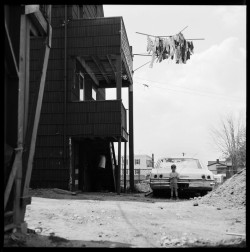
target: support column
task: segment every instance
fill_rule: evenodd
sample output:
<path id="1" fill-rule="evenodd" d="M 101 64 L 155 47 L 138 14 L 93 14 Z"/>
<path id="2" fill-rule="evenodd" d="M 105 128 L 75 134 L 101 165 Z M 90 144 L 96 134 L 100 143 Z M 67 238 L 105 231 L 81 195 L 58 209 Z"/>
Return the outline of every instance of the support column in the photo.
<path id="1" fill-rule="evenodd" d="M 127 161 L 126 163 L 127 157 L 127 143 L 125 140 L 124 145 L 124 179 L 123 177 L 124 181 L 124 194 L 126 191 L 126 169 Z"/>
<path id="2" fill-rule="evenodd" d="M 21 15 L 20 30 L 20 40 L 19 63 L 19 82 L 18 89 L 19 87 L 18 98 L 18 134 L 17 149 L 22 152 L 23 148 L 24 130 L 24 104 L 25 106 L 24 99 L 25 92 L 26 76 L 26 45 L 27 19 L 26 15 Z M 14 213 L 14 225 L 15 223 L 19 229 L 22 221 L 21 215 L 22 211 L 21 204 L 22 177 L 22 155 L 20 155 L 20 162 L 17 168 L 16 176 L 15 180 L 16 184 L 15 188 Z"/>
<path id="3" fill-rule="evenodd" d="M 120 181 L 121 165 L 121 137 L 119 137 L 118 146 L 118 162 L 117 177 L 117 193 L 119 196 L 120 192 Z"/>
<path id="4" fill-rule="evenodd" d="M 129 89 L 129 162 L 130 180 L 130 189 L 133 193 L 134 189 L 134 137 L 133 118 L 133 84 L 130 84 Z"/>
<path id="5" fill-rule="evenodd" d="M 116 86 L 117 100 L 122 100 L 122 95 L 121 91 L 122 85 L 121 71 L 122 67 L 121 62 L 121 56 L 117 56 L 116 61 L 116 71 L 117 69 L 116 76 Z M 117 176 L 117 182 L 116 187 L 117 193 L 119 196 L 120 192 L 120 182 L 121 164 L 121 138 L 119 135 L 118 146 L 118 159 Z M 122 126 L 121 128 L 121 133 L 122 131 Z"/>
<path id="6" fill-rule="evenodd" d="M 45 51 L 42 69 L 41 74 L 41 79 L 39 85 L 38 97 L 37 102 L 35 106 L 35 111 L 34 120 L 30 123 L 32 123 L 31 132 L 31 136 L 30 143 L 29 152 L 27 153 L 28 157 L 26 172 L 25 177 L 23 189 L 23 198 L 28 197 L 28 194 L 31 177 L 32 170 L 33 166 L 33 162 L 35 151 L 38 127 L 40 118 L 42 103 L 44 91 L 46 75 L 50 51 L 49 42 L 50 36 L 53 34 L 49 34 L 46 40 L 47 43 L 45 47 Z M 24 219 L 26 209 L 26 205 L 23 205 L 22 210 L 22 219 Z"/>

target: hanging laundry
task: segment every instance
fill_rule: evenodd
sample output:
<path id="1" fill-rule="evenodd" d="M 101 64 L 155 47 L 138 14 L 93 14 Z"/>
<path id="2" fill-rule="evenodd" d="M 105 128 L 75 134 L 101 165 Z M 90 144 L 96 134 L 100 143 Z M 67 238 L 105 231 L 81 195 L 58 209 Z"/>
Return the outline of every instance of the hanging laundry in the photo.
<path id="1" fill-rule="evenodd" d="M 154 44 L 150 37 L 148 35 L 147 38 L 147 52 L 150 54 L 153 50 Z"/>
<path id="2" fill-rule="evenodd" d="M 190 42 L 185 39 L 183 34 L 181 33 L 165 38 L 159 37 L 155 37 L 155 38 L 154 42 L 150 37 L 151 36 L 147 36 L 147 52 L 150 53 L 152 52 L 152 56 L 151 61 L 149 67 L 152 68 L 155 61 L 156 59 L 156 62 L 161 62 L 161 61 L 169 58 L 169 59 L 173 60 L 178 64 L 186 64 L 186 61 L 191 59 L 190 58 L 193 53 L 194 46 L 192 41 Z"/>
<path id="3" fill-rule="evenodd" d="M 154 52 L 153 52 L 151 60 L 149 67 L 152 68 L 153 66 L 154 61 L 156 57 L 156 53 Z"/>

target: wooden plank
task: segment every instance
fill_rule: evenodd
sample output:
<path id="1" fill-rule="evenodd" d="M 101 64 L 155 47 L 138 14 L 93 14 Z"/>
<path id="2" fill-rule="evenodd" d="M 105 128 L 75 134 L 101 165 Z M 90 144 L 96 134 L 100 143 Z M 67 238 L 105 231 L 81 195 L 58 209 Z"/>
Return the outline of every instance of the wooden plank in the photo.
<path id="1" fill-rule="evenodd" d="M 7 44 L 6 58 L 9 60 L 10 60 L 9 66 L 10 66 L 11 73 L 12 73 L 17 77 L 19 77 L 19 73 L 17 64 L 13 48 L 9 33 L 7 25 L 5 20 L 5 34 L 7 39 L 5 40 L 5 44 Z"/>
<path id="2" fill-rule="evenodd" d="M 25 14 L 28 14 L 33 13 L 39 11 L 39 5 L 25 5 Z"/>
<path id="3" fill-rule="evenodd" d="M 79 62 L 89 75 L 97 86 L 99 86 L 99 82 L 95 75 L 93 71 L 82 57 L 78 56 L 76 57 Z"/>
<path id="4" fill-rule="evenodd" d="M 110 81 L 106 74 L 106 73 L 102 65 L 101 64 L 100 60 L 95 56 L 91 56 L 91 57 L 97 66 L 99 70 L 108 84 L 110 84 Z"/>
<path id="5" fill-rule="evenodd" d="M 38 97 L 35 114 L 34 123 L 32 131 L 32 134 L 30 148 L 28 159 L 27 167 L 24 185 L 23 194 L 24 198 L 28 193 L 29 187 L 31 177 L 33 160 L 35 151 L 36 141 L 37 135 L 37 131 L 39 123 L 41 109 L 44 91 L 45 81 L 47 68 L 50 50 L 49 46 L 47 45 L 46 44 L 44 59 L 40 84 L 39 92 Z M 23 212 L 23 218 L 25 213 L 25 212 L 25 208 Z"/>

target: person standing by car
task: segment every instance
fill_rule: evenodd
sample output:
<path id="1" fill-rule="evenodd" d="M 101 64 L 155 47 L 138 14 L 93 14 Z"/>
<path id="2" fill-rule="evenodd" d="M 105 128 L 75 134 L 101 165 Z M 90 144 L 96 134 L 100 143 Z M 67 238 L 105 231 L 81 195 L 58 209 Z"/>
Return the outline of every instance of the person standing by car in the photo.
<path id="1" fill-rule="evenodd" d="M 172 173 L 171 171 L 170 176 L 170 183 L 171 195 L 171 199 L 173 199 L 173 193 L 175 190 L 175 193 L 176 199 L 180 199 L 178 197 L 178 186 L 177 182 L 178 182 L 179 175 L 176 171 L 176 165 L 174 164 L 172 165 L 171 166 Z"/>

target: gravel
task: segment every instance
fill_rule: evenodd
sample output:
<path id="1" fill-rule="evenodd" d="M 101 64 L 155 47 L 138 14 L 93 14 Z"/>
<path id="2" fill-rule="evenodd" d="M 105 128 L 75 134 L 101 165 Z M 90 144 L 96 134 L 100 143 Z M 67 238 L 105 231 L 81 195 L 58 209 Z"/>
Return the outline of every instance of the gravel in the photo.
<path id="1" fill-rule="evenodd" d="M 246 168 L 244 168 L 244 169 L 237 173 L 229 179 L 227 180 L 217 188 L 206 195 L 199 200 L 199 203 L 208 204 L 208 205 L 212 205 L 219 208 L 219 209 L 226 208 L 244 208 L 246 203 Z"/>

